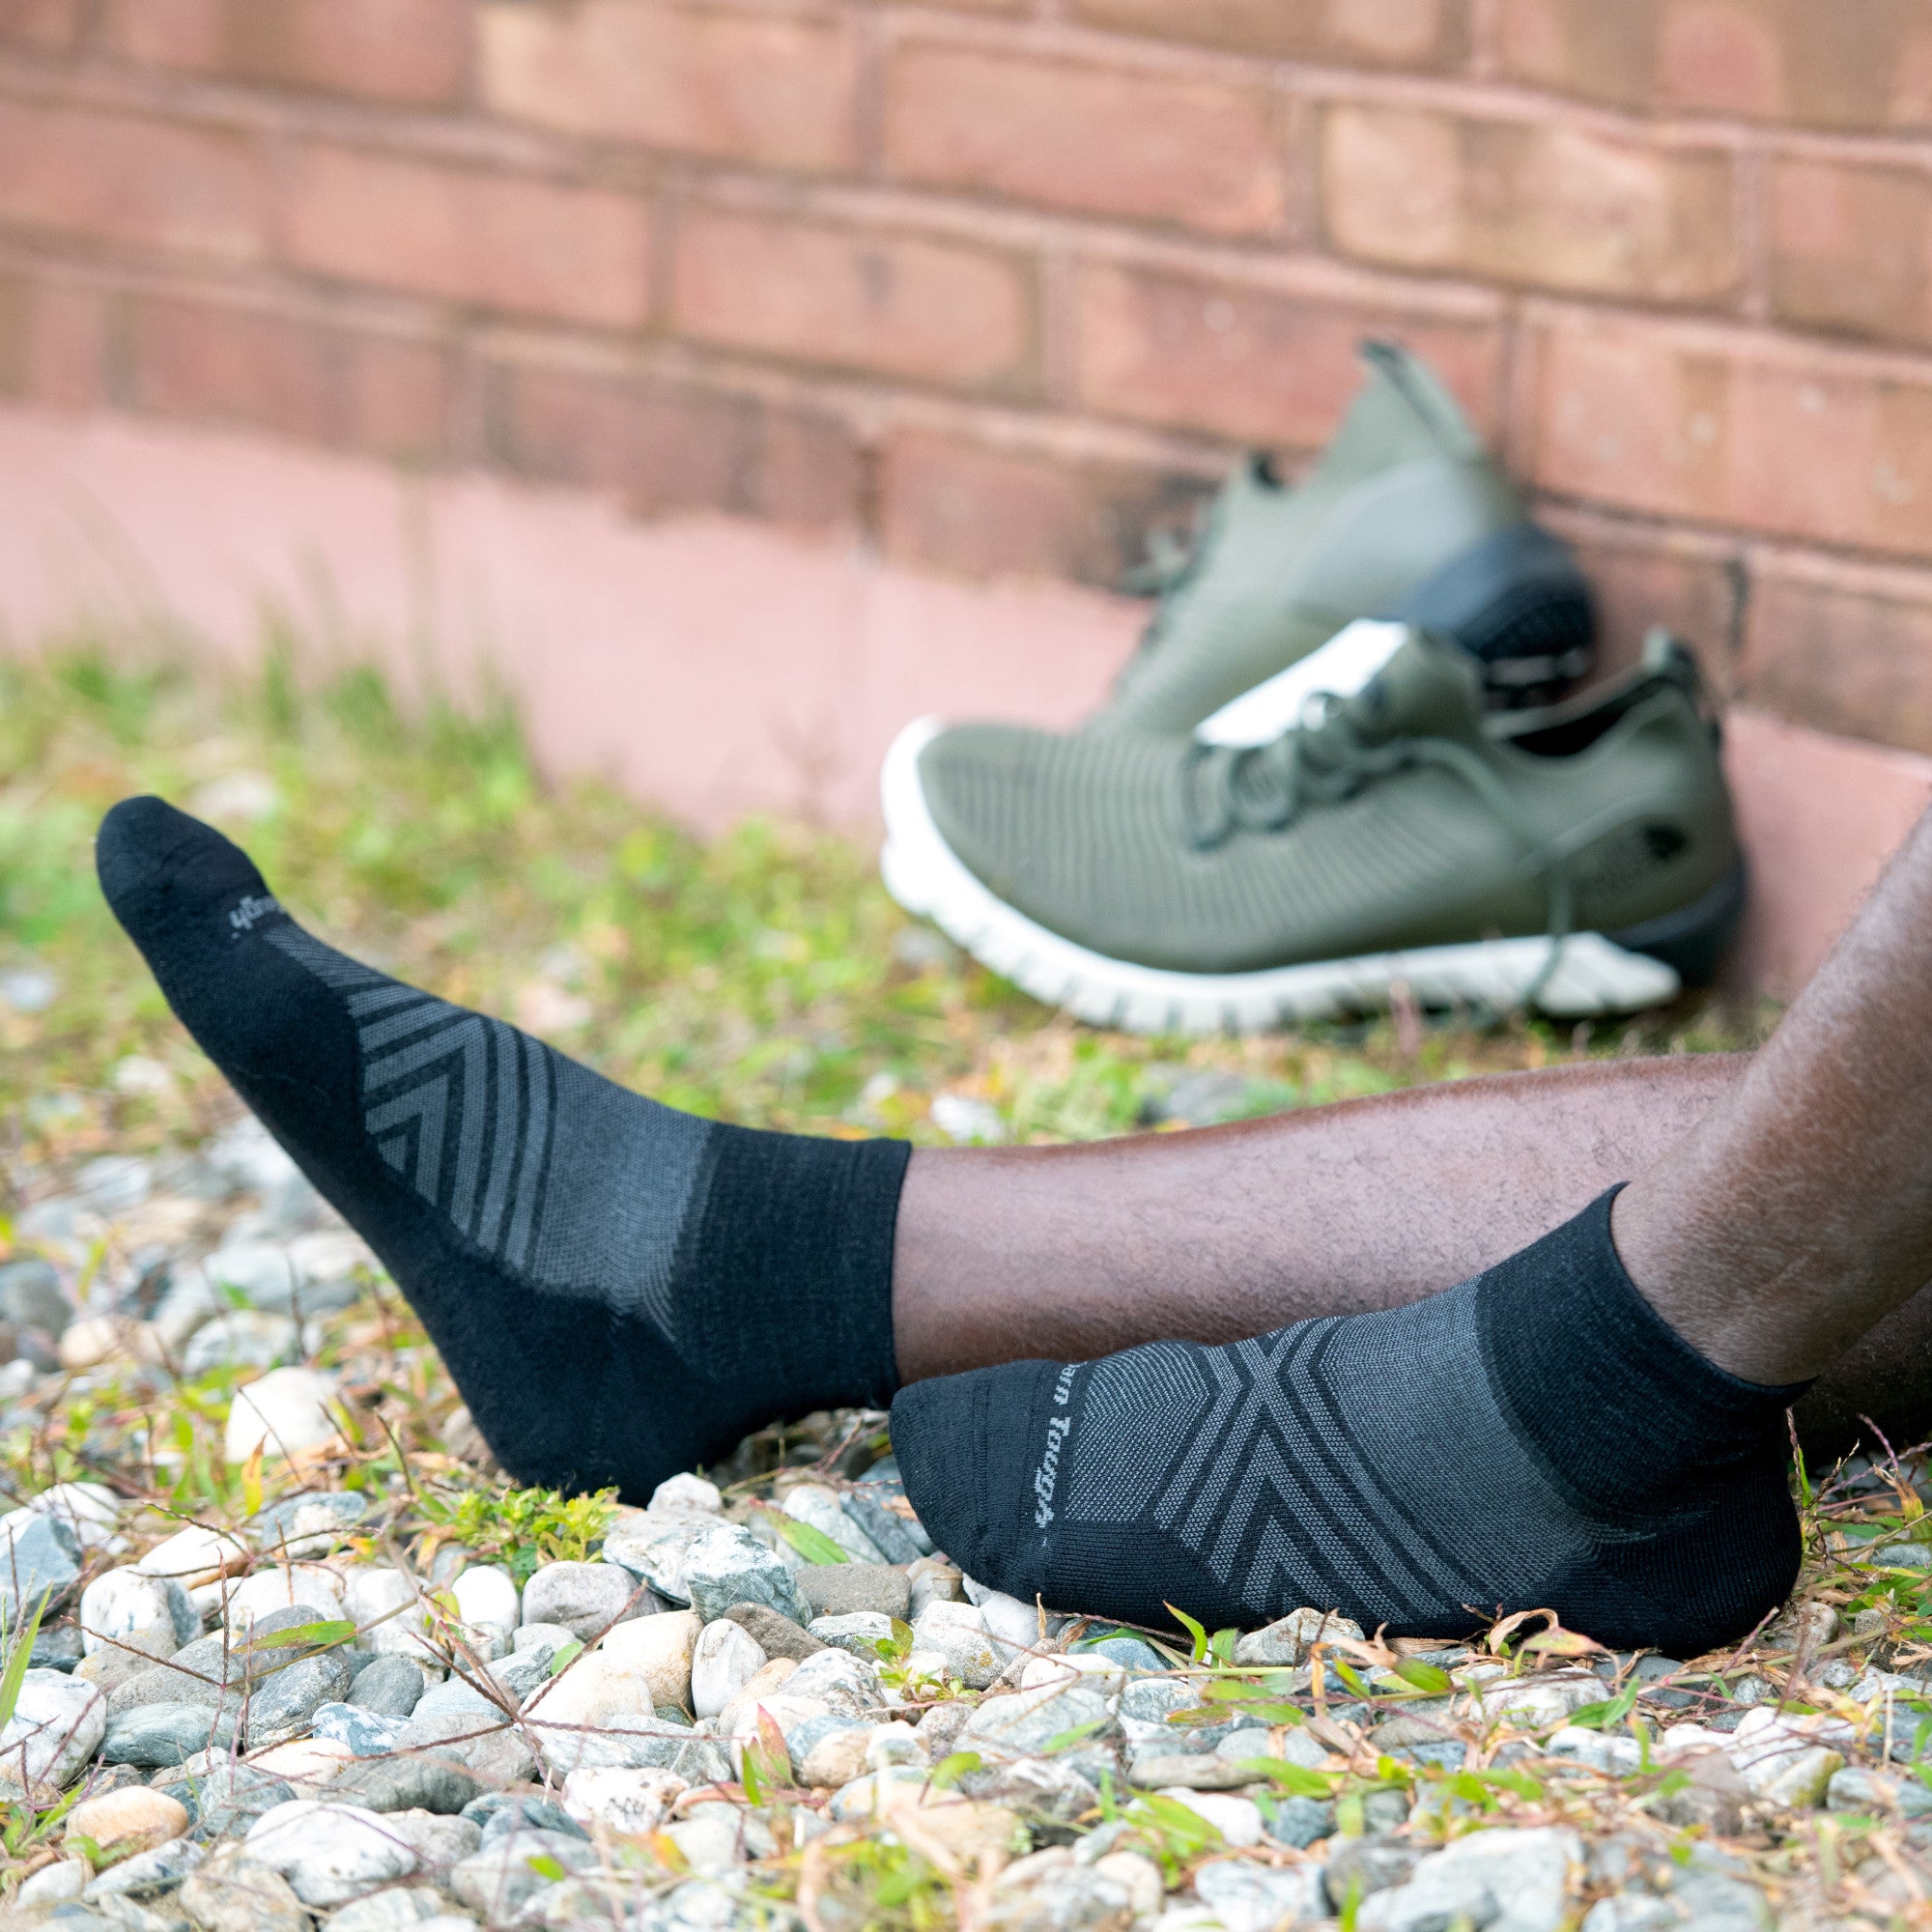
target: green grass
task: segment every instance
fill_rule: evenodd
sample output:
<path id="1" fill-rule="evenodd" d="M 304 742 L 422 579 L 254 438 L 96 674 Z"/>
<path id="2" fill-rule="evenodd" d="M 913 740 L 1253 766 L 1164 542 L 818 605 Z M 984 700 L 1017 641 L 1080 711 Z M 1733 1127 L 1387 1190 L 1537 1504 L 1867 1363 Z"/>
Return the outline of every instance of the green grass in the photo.
<path id="1" fill-rule="evenodd" d="M 1083 1030 L 1037 1006 L 902 916 L 881 890 L 864 843 L 756 819 L 704 843 L 605 786 L 542 779 L 507 708 L 467 714 L 442 701 L 405 711 L 376 672 L 359 668 L 308 677 L 285 646 L 246 682 L 91 643 L 0 665 L 0 975 L 44 969 L 59 989 L 43 1011 L 19 1012 L 0 998 L 0 1146 L 35 1164 L 192 1138 L 232 1104 L 105 910 L 94 881 L 90 838 L 114 800 L 146 789 L 206 813 L 248 846 L 284 902 L 327 938 L 449 998 L 516 1018 L 616 1079 L 674 1104 L 744 1122 L 835 1133 L 891 1131 L 944 1144 L 928 1109 L 940 1094 L 980 1101 L 1015 1141 L 1098 1137 L 1133 1127 L 1151 1091 L 1194 1067 L 1240 1073 L 1254 1112 L 1389 1090 L 1416 1082 L 1579 1055 L 1730 1046 L 1757 1032 L 1761 1017 L 1706 1007 L 1575 1032 L 1533 1022 L 1314 1028 L 1251 1041 L 1150 1041 Z"/>

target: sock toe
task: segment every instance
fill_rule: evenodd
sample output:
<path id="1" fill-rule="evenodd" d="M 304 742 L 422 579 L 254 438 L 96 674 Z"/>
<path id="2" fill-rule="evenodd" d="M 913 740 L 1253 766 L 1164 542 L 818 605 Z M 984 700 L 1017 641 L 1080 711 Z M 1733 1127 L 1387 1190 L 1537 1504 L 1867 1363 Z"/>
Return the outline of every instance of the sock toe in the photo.
<path id="1" fill-rule="evenodd" d="M 253 893 L 268 896 L 268 887 L 248 856 L 217 831 L 152 795 L 124 799 L 106 813 L 96 838 L 98 879 L 112 911 L 138 943 L 162 921 L 209 909 L 223 900 Z"/>

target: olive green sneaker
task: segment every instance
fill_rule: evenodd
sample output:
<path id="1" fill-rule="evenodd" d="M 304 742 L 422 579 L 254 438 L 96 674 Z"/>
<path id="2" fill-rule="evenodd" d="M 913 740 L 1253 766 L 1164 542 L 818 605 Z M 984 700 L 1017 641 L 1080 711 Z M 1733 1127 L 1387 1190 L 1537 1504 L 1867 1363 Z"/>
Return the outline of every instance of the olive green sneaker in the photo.
<path id="1" fill-rule="evenodd" d="M 889 753 L 882 785 L 889 837 L 881 867 L 893 895 L 1026 991 L 1096 1023 L 1144 1032 L 1250 1030 L 1380 1006 L 1400 981 L 1424 1005 L 1531 1006 L 1565 1019 L 1638 1009 L 1709 977 L 1742 909 L 1745 879 L 1713 724 L 1702 713 L 1693 661 L 1665 633 L 1653 634 L 1641 666 L 1608 690 L 1530 715 L 1485 716 L 1478 668 L 1461 649 L 1415 631 L 1358 695 L 1312 702 L 1304 723 L 1264 746 L 1240 748 L 1122 734 L 1056 734 L 997 724 L 910 726 Z"/>
<path id="2" fill-rule="evenodd" d="M 1213 501 L 1189 552 L 1158 564 L 1140 586 L 1163 593 L 1144 639 L 1090 729 L 1181 735 L 1318 652 L 1332 639 L 1351 663 L 1375 640 L 1344 636 L 1357 620 L 1397 619 L 1453 639 L 1482 664 L 1492 703 L 1541 702 L 1582 675 L 1589 663 L 1594 625 L 1588 587 L 1561 540 L 1527 521 L 1520 501 L 1441 384 L 1420 360 L 1391 343 L 1368 342 L 1361 348 L 1368 380 L 1324 453 L 1296 487 L 1283 485 L 1265 457 L 1240 463 Z M 1335 689 L 1343 672 L 1319 661 L 1280 691 L 1256 728 L 1274 736 L 1308 689 Z"/>

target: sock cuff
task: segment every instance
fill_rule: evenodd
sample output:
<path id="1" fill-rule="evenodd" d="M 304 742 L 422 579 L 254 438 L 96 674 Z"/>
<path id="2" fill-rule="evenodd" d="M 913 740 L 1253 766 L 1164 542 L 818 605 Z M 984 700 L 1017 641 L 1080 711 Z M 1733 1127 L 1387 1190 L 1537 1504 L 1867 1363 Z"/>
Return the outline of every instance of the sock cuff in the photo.
<path id="1" fill-rule="evenodd" d="M 1607 1190 L 1576 1217 L 1477 1278 L 1475 1293 L 1483 1354 L 1498 1397 L 1549 1472 L 1573 1496 L 1588 1507 L 1640 1511 L 1693 1498 L 1709 1483 L 1732 1480 L 1740 1463 L 1781 1451 L 1783 1413 L 1809 1384 L 1772 1386 L 1744 1381 L 1708 1360 L 1653 1307 L 1629 1276 L 1611 1238 L 1611 1205 L 1621 1186 Z"/>
<path id="2" fill-rule="evenodd" d="M 756 1130 L 720 1122 L 711 1127 L 696 1248 L 687 1261 L 690 1298 L 697 1304 L 706 1358 L 728 1373 L 752 1377 L 797 1415 L 817 1407 L 858 1404 L 884 1408 L 898 1386 L 892 1314 L 892 1283 L 897 1207 L 912 1146 L 897 1140 L 846 1141 Z M 746 1302 L 782 1296 L 783 1321 Z"/>

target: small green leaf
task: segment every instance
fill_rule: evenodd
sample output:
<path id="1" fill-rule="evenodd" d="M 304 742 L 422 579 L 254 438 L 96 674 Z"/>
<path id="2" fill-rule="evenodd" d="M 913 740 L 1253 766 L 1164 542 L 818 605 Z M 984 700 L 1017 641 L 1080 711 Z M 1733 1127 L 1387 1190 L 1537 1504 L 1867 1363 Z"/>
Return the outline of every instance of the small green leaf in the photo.
<path id="1" fill-rule="evenodd" d="M 1208 1636 L 1203 1625 L 1169 1603 L 1164 1605 L 1188 1634 L 1192 1641 L 1191 1661 L 1198 1663 L 1207 1658 L 1208 1647 Z"/>
<path id="2" fill-rule="evenodd" d="M 1258 1757 L 1237 1761 L 1235 1769 L 1253 1779 L 1265 1779 L 1291 1796 L 1323 1799 L 1332 1796 L 1339 1774 L 1325 1773 L 1277 1758 Z"/>
<path id="3" fill-rule="evenodd" d="M 1215 1632 L 1209 1640 L 1208 1648 L 1208 1658 L 1213 1662 L 1224 1666 L 1232 1666 L 1234 1660 L 1234 1648 L 1241 1633 L 1236 1628 L 1227 1628 Z"/>
<path id="4" fill-rule="evenodd" d="M 558 1860 L 550 1854 L 545 1853 L 526 1859 L 526 1869 L 553 1883 L 561 1882 L 567 1875 L 566 1869 Z"/>
<path id="5" fill-rule="evenodd" d="M 553 1657 L 549 1671 L 550 1677 L 555 1678 L 584 1650 L 583 1644 L 579 1640 L 572 1638 L 559 1648 Z"/>
<path id="6" fill-rule="evenodd" d="M 813 1526 L 774 1508 L 768 1514 L 777 1531 L 807 1562 L 816 1565 L 843 1564 L 850 1561 L 848 1554 L 832 1538 Z"/>
<path id="7" fill-rule="evenodd" d="M 44 1611 L 51 1593 L 50 1589 L 45 1591 L 28 1617 L 16 1628 L 12 1646 L 7 1657 L 4 1671 L 0 1671 L 0 1728 L 12 1719 Z"/>
<path id="8" fill-rule="evenodd" d="M 356 1624 L 347 1620 L 321 1620 L 278 1631 L 250 1640 L 246 1648 L 252 1651 L 285 1647 L 335 1645 L 352 1641 L 356 1634 Z"/>
<path id="9" fill-rule="evenodd" d="M 1574 1726 L 1604 1731 L 1617 1728 L 1635 1707 L 1639 1688 L 1631 1684 L 1610 1700 L 1581 1707 L 1571 1714 L 1567 1721 Z"/>
<path id="10" fill-rule="evenodd" d="M 929 1781 L 934 1788 L 943 1790 L 951 1788 L 962 1777 L 982 1768 L 982 1759 L 979 1753 L 970 1750 L 952 1752 L 932 1769 Z"/>
<path id="11" fill-rule="evenodd" d="M 1394 1666 L 1396 1674 L 1408 1684 L 1431 1694 L 1447 1694 L 1453 1688 L 1449 1674 L 1439 1667 L 1414 1659 L 1402 1659 Z"/>
<path id="12" fill-rule="evenodd" d="M 1041 1747 L 1043 1754 L 1052 1755 L 1082 1742 L 1107 1726 L 1113 1719 L 1109 1717 L 1103 1717 L 1071 1727 L 1051 1737 Z"/>

